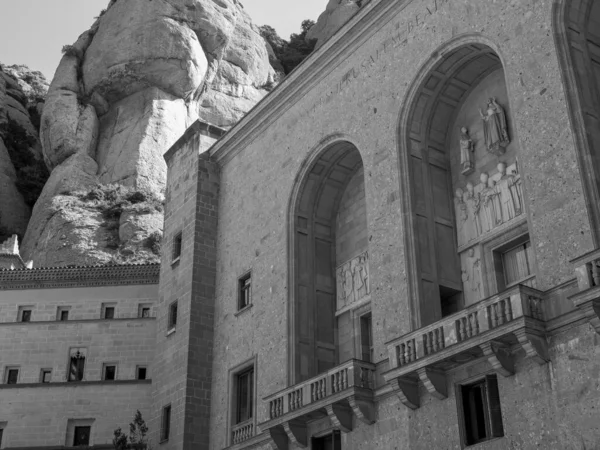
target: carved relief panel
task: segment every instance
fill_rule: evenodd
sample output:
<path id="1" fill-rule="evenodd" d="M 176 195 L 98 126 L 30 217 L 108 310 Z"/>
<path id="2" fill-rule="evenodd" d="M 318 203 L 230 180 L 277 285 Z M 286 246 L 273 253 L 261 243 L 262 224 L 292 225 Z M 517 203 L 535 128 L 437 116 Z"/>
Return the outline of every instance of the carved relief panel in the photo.
<path id="1" fill-rule="evenodd" d="M 369 257 L 366 251 L 339 266 L 336 271 L 337 293 L 337 311 L 360 301 L 370 294 Z"/>

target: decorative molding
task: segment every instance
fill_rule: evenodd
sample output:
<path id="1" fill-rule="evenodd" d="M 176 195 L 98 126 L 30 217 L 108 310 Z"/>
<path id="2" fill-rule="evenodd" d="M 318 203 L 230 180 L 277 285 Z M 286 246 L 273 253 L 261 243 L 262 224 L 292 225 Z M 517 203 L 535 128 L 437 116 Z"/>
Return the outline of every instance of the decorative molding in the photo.
<path id="1" fill-rule="evenodd" d="M 0 290 L 35 289 L 71 287 L 86 287 L 105 286 L 151 284 L 159 284 L 160 263 L 152 264 L 111 265 L 97 266 L 56 267 L 10 270 L 0 270 Z"/>
<path id="2" fill-rule="evenodd" d="M 515 371 L 514 359 L 510 351 L 509 347 L 501 342 L 493 341 L 481 343 L 480 347 L 495 371 L 506 377 L 514 375 Z"/>
<path id="3" fill-rule="evenodd" d="M 389 382 L 403 404 L 413 410 L 420 407 L 420 401 L 418 385 L 418 381 L 415 379 L 401 377 L 397 377 L 389 381 Z"/>
<path id="4" fill-rule="evenodd" d="M 548 345 L 545 337 L 530 332 L 526 329 L 520 329 L 515 331 L 516 337 L 528 356 L 535 360 L 540 365 L 547 363 L 550 359 L 548 355 Z"/>
<path id="5" fill-rule="evenodd" d="M 375 408 L 373 402 L 360 399 L 355 396 L 352 396 L 348 399 L 350 406 L 359 420 L 366 424 L 370 425 L 375 423 Z"/>
<path id="6" fill-rule="evenodd" d="M 420 379 L 423 383 L 426 388 L 431 395 L 436 398 L 442 400 L 446 399 L 448 395 L 447 388 L 446 376 L 444 372 L 432 370 L 427 368 L 422 368 L 417 370 Z"/>
<path id="7" fill-rule="evenodd" d="M 326 405 L 326 410 L 329 417 L 334 426 L 338 428 L 342 431 L 346 433 L 352 432 L 353 428 L 352 409 L 342 403 L 333 403 L 335 404 Z"/>
<path id="8" fill-rule="evenodd" d="M 307 426 L 306 423 L 300 420 L 291 420 L 283 423 L 283 427 L 290 441 L 295 445 L 302 448 L 306 448 L 308 444 Z"/>
<path id="9" fill-rule="evenodd" d="M 267 432 L 270 437 L 271 442 L 271 446 L 273 450 L 289 450 L 289 443 L 287 434 L 285 430 L 280 426 L 268 428 Z"/>

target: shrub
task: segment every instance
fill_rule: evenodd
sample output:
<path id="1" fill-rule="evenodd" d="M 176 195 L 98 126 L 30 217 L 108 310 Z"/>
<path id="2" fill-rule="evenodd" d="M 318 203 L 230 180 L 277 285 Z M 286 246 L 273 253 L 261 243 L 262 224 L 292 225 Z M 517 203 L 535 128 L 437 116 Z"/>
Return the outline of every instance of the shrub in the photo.
<path id="1" fill-rule="evenodd" d="M 159 255 L 161 251 L 162 233 L 158 231 L 155 231 L 149 235 L 145 242 L 145 244 L 154 254 Z"/>

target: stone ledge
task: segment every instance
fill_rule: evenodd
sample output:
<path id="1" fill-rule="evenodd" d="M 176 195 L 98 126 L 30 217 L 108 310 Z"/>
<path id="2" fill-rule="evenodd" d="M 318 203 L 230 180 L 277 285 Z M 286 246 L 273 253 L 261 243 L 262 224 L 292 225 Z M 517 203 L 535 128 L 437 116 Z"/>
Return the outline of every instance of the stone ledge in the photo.
<path id="1" fill-rule="evenodd" d="M 96 319 L 87 319 L 71 320 L 59 321 L 55 320 L 51 321 L 41 321 L 19 322 L 18 321 L 12 322 L 0 322 L 0 326 L 11 326 L 24 325 L 28 326 L 33 325 L 65 325 L 71 323 L 79 324 L 82 323 L 103 323 L 108 322 L 139 321 L 154 321 L 157 319 L 154 317 L 147 317 L 145 318 L 134 317 L 130 318 Z"/>
<path id="2" fill-rule="evenodd" d="M 163 156 L 167 164 L 173 156 L 185 145 L 187 144 L 190 139 L 198 133 L 199 134 L 218 139 L 222 137 L 226 132 L 226 130 L 198 119 L 191 126 L 187 128 L 183 135 L 175 142 Z"/>
<path id="3" fill-rule="evenodd" d="M 5 384 L 0 384 L 0 389 L 10 389 L 33 388 L 37 388 L 82 387 L 101 385 L 111 386 L 118 385 L 133 385 L 138 384 L 142 385 L 146 384 L 148 385 L 152 384 L 152 379 L 148 379 L 144 380 L 116 380 L 76 381 L 71 382 L 29 383 Z"/>

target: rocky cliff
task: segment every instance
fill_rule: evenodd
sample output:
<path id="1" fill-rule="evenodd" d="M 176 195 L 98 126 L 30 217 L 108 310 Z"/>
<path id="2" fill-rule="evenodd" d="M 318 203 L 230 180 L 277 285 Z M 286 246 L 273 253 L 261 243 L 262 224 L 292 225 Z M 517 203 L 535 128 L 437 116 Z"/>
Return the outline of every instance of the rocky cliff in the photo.
<path id="1" fill-rule="evenodd" d="M 368 2 L 368 0 L 329 0 L 325 11 L 319 17 L 315 25 L 307 32 L 306 39 L 309 40 L 316 39 L 317 43 L 315 48 L 319 48 L 345 24 L 351 17 L 355 15 L 362 6 Z"/>
<path id="2" fill-rule="evenodd" d="M 0 64 L 0 242 L 14 233 L 22 236 L 25 232 L 31 213 L 31 208 L 34 204 L 48 175 L 43 163 L 41 146 L 38 139 L 39 121 L 43 106 L 43 99 L 48 88 L 48 83 L 42 74 L 31 70 L 25 66 L 9 66 Z"/>
<path id="3" fill-rule="evenodd" d="M 39 266 L 156 260 L 162 225 L 162 209 L 160 202 L 165 183 L 166 167 L 162 155 L 196 118 L 200 118 L 221 127 L 231 127 L 279 81 L 270 63 L 266 43 L 237 0 L 112 0 L 96 22 L 73 45 L 65 46 L 62 59 L 49 89 L 41 120 L 40 136 L 44 159 L 52 173 L 35 207 L 22 247 L 22 254 Z"/>

